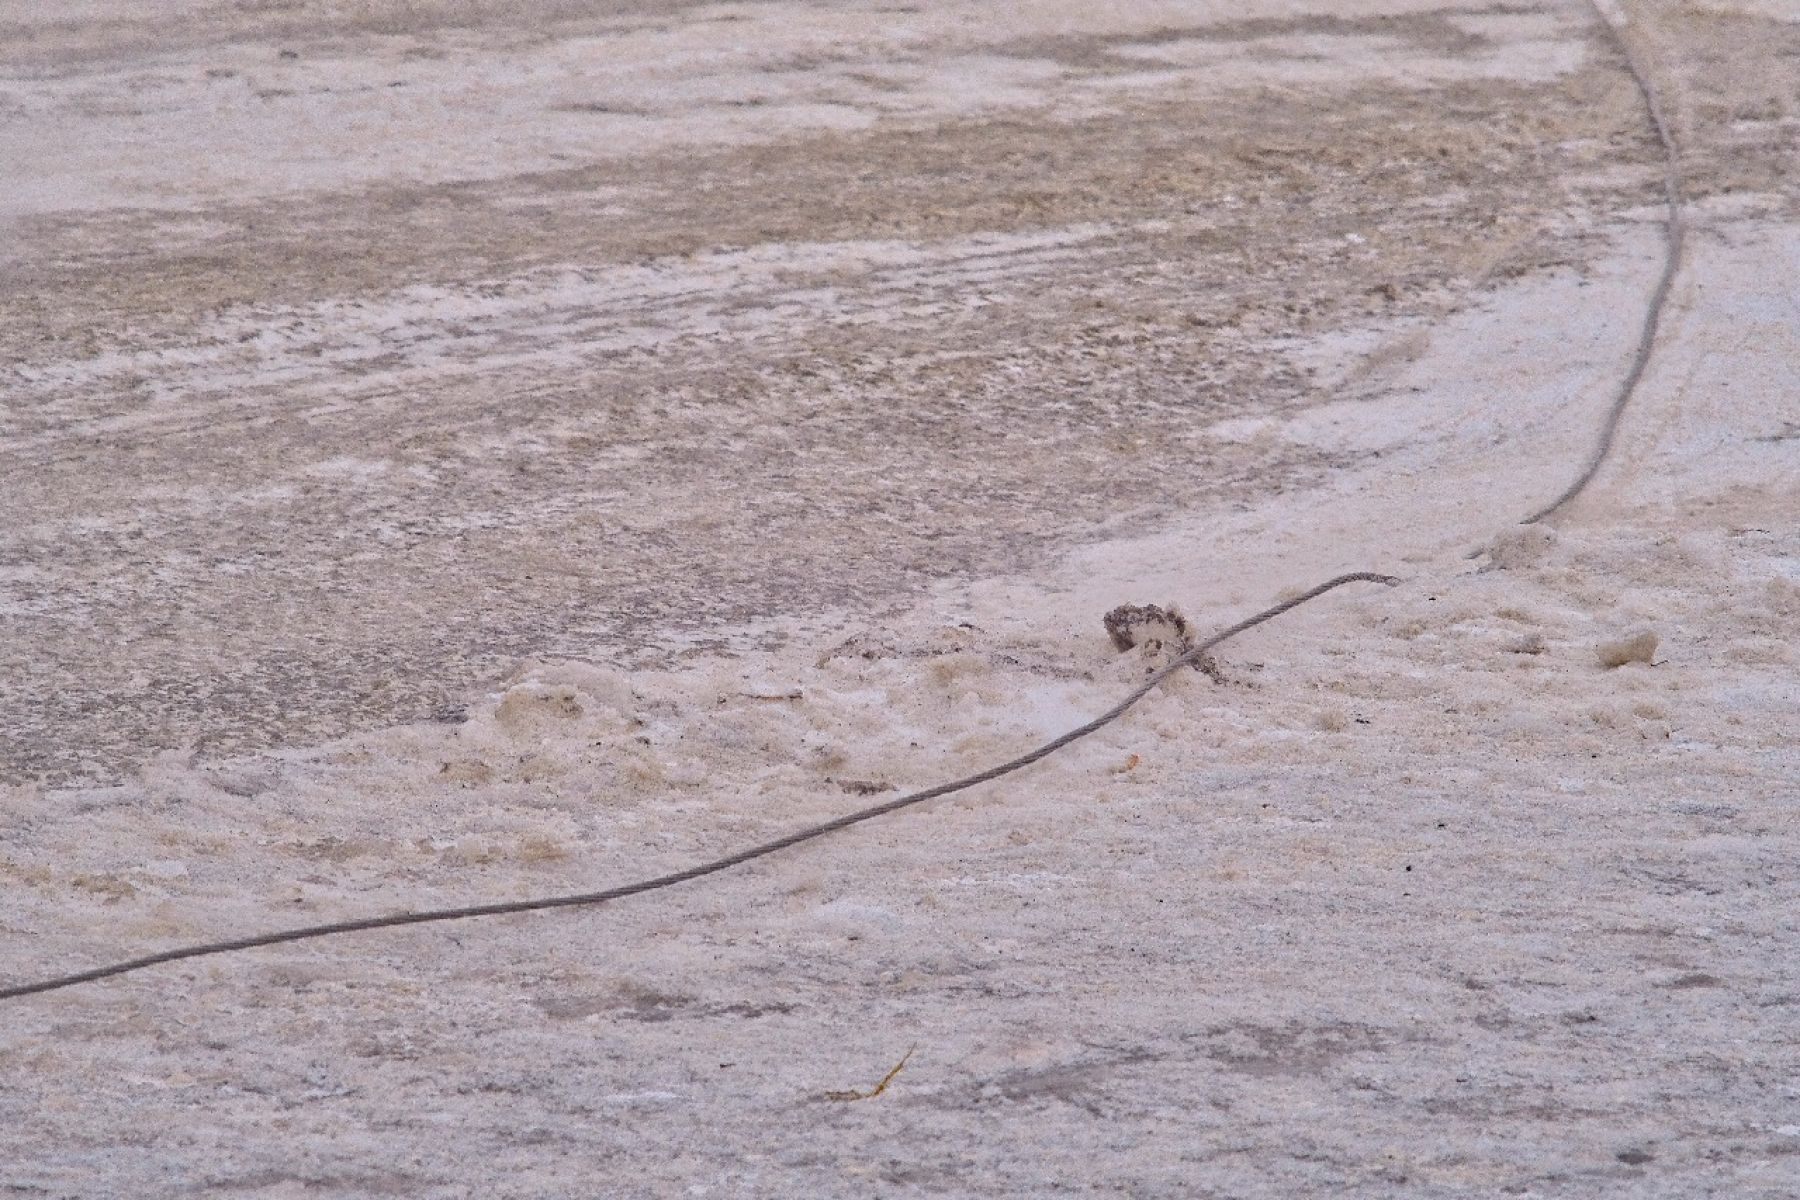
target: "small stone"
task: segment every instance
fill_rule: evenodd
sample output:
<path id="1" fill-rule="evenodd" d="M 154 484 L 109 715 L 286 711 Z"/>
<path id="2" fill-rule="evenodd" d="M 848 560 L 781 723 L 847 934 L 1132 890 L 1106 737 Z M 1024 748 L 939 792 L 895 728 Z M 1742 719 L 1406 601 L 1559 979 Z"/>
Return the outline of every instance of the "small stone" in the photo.
<path id="1" fill-rule="evenodd" d="M 1189 630 L 1186 621 L 1172 605 L 1167 608 L 1155 605 L 1120 605 L 1104 616 L 1104 626 L 1115 648 L 1122 653 L 1141 645 L 1155 652 L 1167 647 L 1184 650 L 1189 642 Z"/>
<path id="2" fill-rule="evenodd" d="M 1596 653 L 1599 663 L 1606 668 L 1615 668 L 1634 662 L 1651 663 L 1658 645 L 1658 636 L 1648 629 L 1635 632 L 1622 637 L 1601 642 L 1596 647 Z"/>

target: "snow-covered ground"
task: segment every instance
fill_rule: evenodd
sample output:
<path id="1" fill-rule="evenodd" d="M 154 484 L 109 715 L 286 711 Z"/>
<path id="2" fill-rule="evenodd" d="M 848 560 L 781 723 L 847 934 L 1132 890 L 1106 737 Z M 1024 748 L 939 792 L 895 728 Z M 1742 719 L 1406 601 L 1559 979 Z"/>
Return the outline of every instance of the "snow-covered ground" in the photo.
<path id="1" fill-rule="evenodd" d="M 1692 194 L 1688 248 L 1654 360 L 1594 486 L 1545 526 L 1517 526 L 1581 468 L 1661 267 L 1658 150 L 1618 56 L 1580 3 L 1499 9 L 1403 3 L 618 6 L 599 18 L 559 4 L 529 29 L 482 3 L 181 9 L 161 37 L 149 6 L 93 3 L 59 21 L 0 9 L 0 163 L 25 165 L 0 196 L 0 346 L 11 363 L 0 413 L 0 983 L 191 942 L 388 911 L 588 890 L 677 868 L 1008 757 L 1108 707 L 1156 662 L 1110 646 L 1100 617 L 1118 603 L 1172 603 L 1209 631 L 1343 570 L 1383 570 L 1400 585 L 1345 587 L 1228 643 L 1113 726 L 1023 774 L 701 882 L 602 908 L 372 933 L 185 963 L 0 1005 L 0 1187 L 20 1196 L 1302 1195 L 1791 1197 L 1800 1193 L 1800 451 L 1797 149 L 1800 15 L 1777 2 L 1621 6 L 1673 115 Z M 1617 644 L 1649 631 L 1650 660 L 1615 663 Z"/>

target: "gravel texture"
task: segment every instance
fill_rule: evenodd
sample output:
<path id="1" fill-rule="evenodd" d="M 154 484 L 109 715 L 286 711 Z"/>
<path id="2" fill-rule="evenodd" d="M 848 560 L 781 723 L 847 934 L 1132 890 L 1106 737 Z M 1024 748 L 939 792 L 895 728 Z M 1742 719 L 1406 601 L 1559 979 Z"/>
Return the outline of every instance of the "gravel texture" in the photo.
<path id="1" fill-rule="evenodd" d="M 1800 653 L 1799 271 L 1800 16 L 1779 1 L 1623 5 L 1625 27 L 1668 100 L 1693 194 L 1688 252 L 1652 366 L 1593 488 L 1543 527 L 1515 525 L 1580 469 L 1660 268 L 1658 151 L 1617 53 L 1584 6 L 1356 3 L 805 5 L 226 4 L 110 2 L 1 19 L 0 208 L 0 981 L 21 981 L 190 942 L 389 911 L 585 890 L 677 868 L 1005 758 L 1104 709 L 1174 648 L 1166 636 L 1118 650 L 1102 620 L 1123 605 L 1174 607 L 1198 636 L 1345 569 L 1392 572 L 1401 585 L 1340 590 L 1224 645 L 1117 724 L 1022 775 L 700 883 L 603 908 L 357 935 L 186 963 L 0 1005 L 0 1196 L 659 1196 L 1794 1197 L 1800 1194 Z"/>

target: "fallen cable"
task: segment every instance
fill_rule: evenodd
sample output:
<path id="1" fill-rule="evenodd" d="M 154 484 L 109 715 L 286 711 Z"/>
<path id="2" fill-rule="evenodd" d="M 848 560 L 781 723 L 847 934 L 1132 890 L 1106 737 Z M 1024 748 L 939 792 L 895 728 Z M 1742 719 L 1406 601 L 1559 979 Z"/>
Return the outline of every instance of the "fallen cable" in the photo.
<path id="1" fill-rule="evenodd" d="M 1225 640 L 1347 583 L 1361 581 L 1396 584 L 1397 578 L 1362 571 L 1338 576 L 1298 596 L 1263 611 L 1188 649 L 1105 713 L 1017 758 L 964 778 L 896 798 L 684 870 L 601 891 L 535 899 L 362 918 L 178 948 L 46 980 L 0 988 L 0 1000 L 50 992 L 167 963 L 361 931 L 567 907 L 596 905 L 702 878 L 885 815 L 988 782 L 1027 767 L 1116 720 L 1170 676 Z M 1620 383 L 1586 467 L 1558 497 L 1520 522 L 1529 525 L 1549 517 L 1584 491 L 1610 453 L 1617 427 L 1647 368 L 1683 252 L 1682 182 L 1678 152 L 1654 87 L 1617 24 L 1607 14 L 1599 0 L 1589 3 L 1619 48 L 1641 96 L 1665 155 L 1665 264 L 1644 315 L 1632 365 Z"/>
<path id="2" fill-rule="evenodd" d="M 354 919 L 172 949 L 84 971 L 0 989 L 0 1001 L 54 991 L 163 964 L 279 944 L 385 928 L 570 907 L 596 905 L 702 878 L 926 801 L 952 794 L 1018 771 L 1112 723 L 1180 669 L 1198 660 L 1206 651 L 1240 633 L 1283 614 L 1342 585 L 1353 582 L 1399 583 L 1394 576 L 1357 572 L 1341 575 L 1242 621 L 1192 647 L 1155 673 L 1117 704 L 1099 716 L 1014 759 L 960 779 L 899 797 L 696 866 L 603 891 Z"/>
<path id="3" fill-rule="evenodd" d="M 1620 384 L 1603 423 L 1595 448 L 1581 473 L 1553 501 L 1522 520 L 1521 524 L 1535 524 L 1554 514 L 1584 491 L 1611 452 L 1617 427 L 1649 364 L 1672 285 L 1680 269 L 1685 237 L 1682 204 L 1683 185 L 1678 151 L 1654 87 L 1618 24 L 1611 19 L 1599 0 L 1590 0 L 1591 7 L 1618 47 L 1643 100 L 1651 124 L 1661 144 L 1665 156 L 1664 191 L 1666 210 L 1664 233 L 1666 255 L 1664 265 L 1645 312 L 1632 364 Z"/>

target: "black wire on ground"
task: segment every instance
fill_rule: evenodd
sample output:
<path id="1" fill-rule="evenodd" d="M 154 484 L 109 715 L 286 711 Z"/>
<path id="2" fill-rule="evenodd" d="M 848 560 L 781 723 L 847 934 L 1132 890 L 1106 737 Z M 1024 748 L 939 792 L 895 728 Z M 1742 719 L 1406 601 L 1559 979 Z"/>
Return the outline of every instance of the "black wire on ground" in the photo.
<path id="1" fill-rule="evenodd" d="M 50 992 L 167 963 L 311 939 L 409 925 L 600 904 L 700 879 L 899 810 L 985 783 L 1027 767 L 1116 720 L 1170 676 L 1225 640 L 1347 583 L 1361 581 L 1396 584 L 1396 577 L 1357 571 L 1338 576 L 1298 596 L 1260 612 L 1184 652 L 1105 713 L 1017 758 L 961 779 L 902 796 L 687 869 L 601 891 L 508 902 L 369 917 L 177 948 L 54 978 L 0 988 L 0 1000 Z M 1588 486 L 1611 451 L 1617 427 L 1648 366 L 1685 244 L 1679 155 L 1656 90 L 1625 37 L 1598 0 L 1588 0 L 1591 8 L 1616 44 L 1639 91 L 1665 155 L 1665 263 L 1646 310 L 1632 364 L 1617 389 L 1594 448 L 1582 472 L 1558 497 L 1521 521 L 1526 525 L 1542 521 L 1576 498 Z"/>
<path id="2" fill-rule="evenodd" d="M 176 948 L 61 976 L 0 988 L 0 1000 L 14 999 L 117 976 L 161 964 L 350 933 L 419 924 L 601 904 L 703 878 L 905 808 L 971 788 L 1023 769 L 1113 722 L 1171 676 L 1229 638 L 1283 614 L 1342 585 L 1357 581 L 1397 584 L 1396 577 L 1364 572 L 1343 574 L 1242 621 L 1192 647 L 1155 673 L 1117 704 L 1094 719 L 1004 763 L 954 781 L 905 795 L 684 870 L 595 892 L 377 916 L 297 928 Z"/>
<path id="3" fill-rule="evenodd" d="M 1664 192 L 1666 211 L 1664 234 L 1666 252 L 1664 266 L 1646 308 L 1631 366 L 1620 382 L 1594 448 L 1583 470 L 1553 501 L 1523 519 L 1521 524 L 1534 524 L 1544 520 L 1575 499 L 1587 488 L 1612 450 L 1617 427 L 1650 362 L 1671 288 L 1680 268 L 1685 239 L 1682 200 L 1683 189 L 1678 150 L 1653 83 L 1618 24 L 1610 18 L 1598 0 L 1589 0 L 1590 7 L 1617 47 L 1642 98 L 1650 122 L 1662 147 L 1665 159 Z"/>

